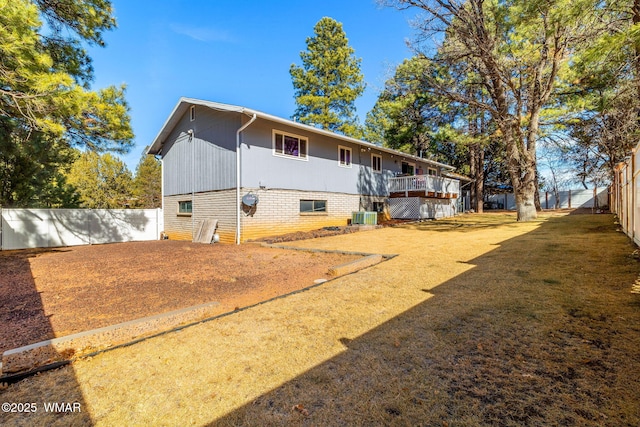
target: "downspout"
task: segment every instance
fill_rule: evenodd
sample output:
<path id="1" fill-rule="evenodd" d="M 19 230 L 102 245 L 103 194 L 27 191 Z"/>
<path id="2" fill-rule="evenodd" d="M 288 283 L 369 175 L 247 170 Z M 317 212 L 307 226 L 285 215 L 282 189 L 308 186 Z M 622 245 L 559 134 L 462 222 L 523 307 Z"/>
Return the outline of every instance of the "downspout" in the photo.
<path id="1" fill-rule="evenodd" d="M 164 162 L 163 158 L 160 158 L 161 166 L 161 205 L 162 225 L 162 229 L 157 231 L 157 236 L 159 240 L 161 238 L 160 234 L 165 234 L 165 221 L 164 217 L 165 211 L 165 189 L 164 166 Z M 159 219 L 157 225 L 160 229 L 160 224 Z"/>
<path id="2" fill-rule="evenodd" d="M 254 113 L 250 120 L 238 129 L 236 133 L 236 215 L 236 244 L 239 245 L 240 243 L 240 236 L 241 230 L 240 219 L 241 221 L 240 206 L 241 201 L 240 192 L 240 179 L 241 175 L 240 170 L 240 148 L 241 150 L 240 135 L 242 131 L 243 131 L 256 120 L 257 116 Z"/>
<path id="3" fill-rule="evenodd" d="M 194 211 L 195 197 L 195 151 L 194 130 L 190 129 L 186 132 L 189 136 L 189 140 L 191 147 L 191 202 L 191 222 L 192 242 L 195 241 L 195 219 L 193 211 Z"/>

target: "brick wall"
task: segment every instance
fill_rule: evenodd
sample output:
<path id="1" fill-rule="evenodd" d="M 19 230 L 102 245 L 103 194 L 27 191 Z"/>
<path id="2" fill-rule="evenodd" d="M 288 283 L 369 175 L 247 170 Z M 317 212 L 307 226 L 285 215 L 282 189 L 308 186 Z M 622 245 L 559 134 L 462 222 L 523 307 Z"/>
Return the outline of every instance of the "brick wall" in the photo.
<path id="1" fill-rule="evenodd" d="M 259 197 L 259 201 L 252 216 L 243 212 L 241 219 L 243 241 L 253 239 L 298 231 L 307 231 L 328 226 L 345 226 L 351 217 L 353 211 L 359 210 L 360 196 L 351 194 L 270 189 L 266 190 L 243 188 L 242 195 L 251 191 Z M 300 213 L 300 199 L 307 200 L 327 200 L 327 213 Z"/>
<path id="2" fill-rule="evenodd" d="M 195 194 L 193 209 L 193 216 L 178 215 L 178 202 L 191 200 L 191 194 L 172 196 L 165 196 L 164 201 L 165 232 L 172 240 L 192 240 L 192 223 L 197 231 L 201 221 L 207 218 L 219 220 L 216 232 L 220 237 L 220 241 L 224 243 L 235 243 L 236 212 L 235 208 L 236 200 L 236 191 L 234 189 L 199 193 Z"/>
<path id="3" fill-rule="evenodd" d="M 271 189 L 265 190 L 244 188 L 240 191 L 242 195 L 252 192 L 260 198 L 254 212 L 241 212 L 242 241 L 299 231 L 307 231 L 328 226 L 346 226 L 353 212 L 360 209 L 361 199 L 360 195 L 337 193 Z M 193 216 L 178 215 L 178 202 L 191 200 L 191 195 L 165 196 L 164 201 L 165 231 L 172 240 L 192 240 L 192 221 L 197 230 L 200 221 L 206 218 L 218 219 L 217 232 L 222 243 L 235 243 L 236 211 L 235 209 L 236 197 L 235 189 L 210 192 L 196 193 L 193 208 Z M 300 199 L 307 200 L 327 200 L 327 212 L 319 213 L 300 213 Z"/>

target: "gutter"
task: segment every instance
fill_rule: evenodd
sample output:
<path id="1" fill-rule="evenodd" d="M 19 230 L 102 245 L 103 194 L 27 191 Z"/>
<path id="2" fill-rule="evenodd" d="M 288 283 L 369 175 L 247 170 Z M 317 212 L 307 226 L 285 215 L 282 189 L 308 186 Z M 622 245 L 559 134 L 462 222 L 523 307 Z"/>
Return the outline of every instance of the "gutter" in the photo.
<path id="1" fill-rule="evenodd" d="M 253 113 L 251 119 L 237 130 L 236 135 L 236 212 L 236 244 L 239 245 L 240 243 L 241 230 L 240 219 L 241 221 L 240 206 L 241 201 L 240 192 L 240 176 L 241 178 L 240 167 L 241 164 L 240 159 L 240 151 L 241 147 L 240 136 L 241 132 L 243 131 L 257 119 L 256 113 Z"/>

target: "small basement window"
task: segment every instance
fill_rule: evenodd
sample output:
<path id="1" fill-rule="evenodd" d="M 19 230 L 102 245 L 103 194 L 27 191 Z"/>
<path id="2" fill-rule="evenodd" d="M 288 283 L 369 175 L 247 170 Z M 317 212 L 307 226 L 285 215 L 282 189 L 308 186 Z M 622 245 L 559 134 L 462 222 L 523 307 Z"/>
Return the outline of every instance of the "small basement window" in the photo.
<path id="1" fill-rule="evenodd" d="M 339 153 L 339 165 L 343 167 L 351 167 L 352 161 L 352 152 L 351 148 L 345 147 L 340 145 L 338 149 Z"/>
<path id="2" fill-rule="evenodd" d="M 384 202 L 373 202 L 373 211 L 379 213 L 383 213 L 384 211 Z"/>
<path id="3" fill-rule="evenodd" d="M 190 201 L 179 201 L 178 204 L 178 215 L 190 216 L 192 213 L 192 201 L 188 200 Z"/>
<path id="4" fill-rule="evenodd" d="M 327 200 L 300 200 L 300 213 L 323 213 L 327 212 Z"/>

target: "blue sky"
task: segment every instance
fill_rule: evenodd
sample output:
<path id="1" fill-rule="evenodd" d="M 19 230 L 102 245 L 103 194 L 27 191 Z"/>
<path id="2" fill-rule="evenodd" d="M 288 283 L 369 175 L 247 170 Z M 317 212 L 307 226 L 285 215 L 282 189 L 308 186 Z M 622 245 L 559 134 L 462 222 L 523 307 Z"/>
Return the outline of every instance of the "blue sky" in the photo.
<path id="1" fill-rule="evenodd" d="M 361 67 L 367 86 L 365 93 L 356 103 L 358 115 L 362 121 L 375 102 L 385 80 L 392 75 L 395 66 L 412 55 L 406 44 L 413 34 L 410 23 L 414 13 L 379 7 L 374 0 L 283 1 L 231 0 L 227 1 L 112 0 L 118 25 L 117 29 L 105 34 L 106 48 L 91 48 L 89 52 L 94 61 L 95 75 L 93 89 L 125 83 L 136 144 L 129 154 L 122 157 L 133 173 L 146 145 L 151 143 L 180 97 L 184 96 L 248 107 L 286 118 L 291 116 L 295 108 L 294 93 L 289 70 L 292 63 L 301 64 L 299 53 L 306 49 L 306 38 L 313 35 L 313 26 L 326 15 L 342 23 L 350 44 L 355 50 L 356 56 L 362 59 Z"/>

